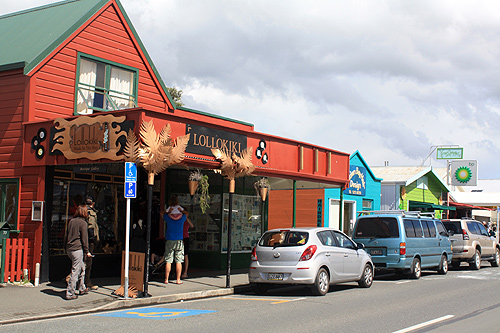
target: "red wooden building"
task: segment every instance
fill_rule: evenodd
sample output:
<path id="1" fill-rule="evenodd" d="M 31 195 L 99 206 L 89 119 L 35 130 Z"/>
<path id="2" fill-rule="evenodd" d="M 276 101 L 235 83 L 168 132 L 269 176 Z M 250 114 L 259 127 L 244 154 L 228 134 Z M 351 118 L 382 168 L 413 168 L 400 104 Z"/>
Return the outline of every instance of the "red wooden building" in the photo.
<path id="1" fill-rule="evenodd" d="M 32 278 L 36 262 L 42 265 L 42 280 L 58 279 L 69 271 L 69 261 L 65 255 L 65 226 L 76 204 L 89 195 L 95 198 L 100 229 L 100 242 L 94 263 L 96 275 L 117 275 L 124 240 L 125 216 L 123 147 L 126 133 L 130 128 L 138 135 L 141 122 L 152 120 L 158 132 L 167 122 L 171 125 L 173 138 L 192 133 L 183 166 L 170 168 L 157 177 L 154 189 L 156 215 L 171 194 L 176 194 L 191 213 L 195 228 L 192 232 L 192 265 L 208 268 L 219 269 L 224 266 L 227 243 L 224 232 L 227 225 L 227 182 L 211 170 L 219 165 L 210 152 L 210 147 L 216 146 L 237 153 L 249 146 L 254 151 L 255 177 L 238 178 L 233 207 L 233 250 L 236 264 L 240 257 L 241 267 L 247 264 L 250 250 L 261 233 L 269 226 L 292 226 L 292 199 L 277 195 L 273 203 L 273 192 L 264 206 L 254 192 L 253 183 L 258 176 L 267 176 L 280 188 L 290 189 L 296 181 L 338 187 L 344 187 L 348 180 L 349 154 L 306 143 L 256 132 L 251 124 L 175 105 L 154 65 L 119 1 L 111 0 L 70 0 L 7 15 L 0 16 L 0 45 L 10 45 L 0 52 L 0 222 L 8 222 L 11 229 L 10 238 L 27 238 L 29 242 L 29 268 Z M 204 215 L 190 197 L 187 188 L 188 169 L 199 168 L 210 177 L 211 206 Z M 134 200 L 133 221 L 144 218 L 145 174 L 139 174 L 138 198 Z M 316 225 L 317 207 L 308 208 L 302 203 L 296 210 L 303 209 L 299 226 Z M 161 237 L 162 227 L 158 216 L 154 215 L 152 233 L 154 238 Z M 34 202 L 43 202 L 42 221 L 32 217 Z M 309 191 L 306 198 L 322 197 L 322 193 Z"/>

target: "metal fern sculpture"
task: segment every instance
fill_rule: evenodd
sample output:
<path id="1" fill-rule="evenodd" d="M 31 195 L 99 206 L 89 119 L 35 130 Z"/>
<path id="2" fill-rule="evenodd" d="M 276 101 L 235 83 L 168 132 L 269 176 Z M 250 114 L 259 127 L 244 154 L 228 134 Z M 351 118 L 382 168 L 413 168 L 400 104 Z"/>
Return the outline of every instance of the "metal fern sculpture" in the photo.
<path id="1" fill-rule="evenodd" d="M 170 135 L 171 129 L 168 123 L 163 127 L 159 135 L 156 132 L 152 121 L 148 122 L 143 121 L 140 130 L 140 137 L 142 142 L 140 142 L 132 130 L 128 130 L 127 141 L 124 149 L 124 153 L 127 161 L 135 162 L 142 166 L 148 174 L 148 185 L 154 185 L 154 176 L 174 164 L 179 164 L 184 160 L 185 154 L 185 150 L 189 141 L 190 134 L 178 137 L 174 143 Z"/>

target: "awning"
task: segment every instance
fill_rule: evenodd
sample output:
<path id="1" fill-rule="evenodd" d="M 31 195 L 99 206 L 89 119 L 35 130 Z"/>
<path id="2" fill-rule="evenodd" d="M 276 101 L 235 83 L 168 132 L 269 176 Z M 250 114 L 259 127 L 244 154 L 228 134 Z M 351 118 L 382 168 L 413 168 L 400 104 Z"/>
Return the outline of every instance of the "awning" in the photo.
<path id="1" fill-rule="evenodd" d="M 452 202 L 449 203 L 449 205 L 454 207 L 458 209 L 470 209 L 483 210 L 487 210 L 492 211 L 495 209 L 488 208 L 486 207 L 476 206 L 468 204 Z"/>
<path id="2" fill-rule="evenodd" d="M 432 210 L 450 210 L 454 211 L 457 209 L 454 207 L 430 203 L 426 202 L 422 202 L 410 201 L 409 204 L 410 209 L 408 210 L 412 210 L 418 208 Z"/>

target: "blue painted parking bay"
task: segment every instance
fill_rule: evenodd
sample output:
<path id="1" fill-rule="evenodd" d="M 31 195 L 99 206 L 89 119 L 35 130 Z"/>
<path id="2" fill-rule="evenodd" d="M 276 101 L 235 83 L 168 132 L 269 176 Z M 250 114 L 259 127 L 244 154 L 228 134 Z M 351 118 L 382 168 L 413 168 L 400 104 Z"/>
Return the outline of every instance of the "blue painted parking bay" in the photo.
<path id="1" fill-rule="evenodd" d="M 159 308 L 139 308 L 137 309 L 131 309 L 106 313 L 97 314 L 96 316 L 127 318 L 151 319 L 158 320 L 162 320 L 178 318 L 216 312 L 211 310 L 201 310 L 181 309 Z"/>

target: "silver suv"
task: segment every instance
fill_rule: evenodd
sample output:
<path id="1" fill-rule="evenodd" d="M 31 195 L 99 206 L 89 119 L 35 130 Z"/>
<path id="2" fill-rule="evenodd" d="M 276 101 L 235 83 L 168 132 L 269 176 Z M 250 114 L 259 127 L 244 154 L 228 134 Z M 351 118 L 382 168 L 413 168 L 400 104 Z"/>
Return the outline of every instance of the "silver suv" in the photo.
<path id="1" fill-rule="evenodd" d="M 453 248 L 453 257 L 451 263 L 453 267 L 459 267 L 462 261 L 468 262 L 471 268 L 477 270 L 481 268 L 481 260 L 488 260 L 494 268 L 500 266 L 500 247 L 495 237 L 491 236 L 486 228 L 478 221 L 470 219 L 451 219 L 442 221 L 449 233 Z"/>

